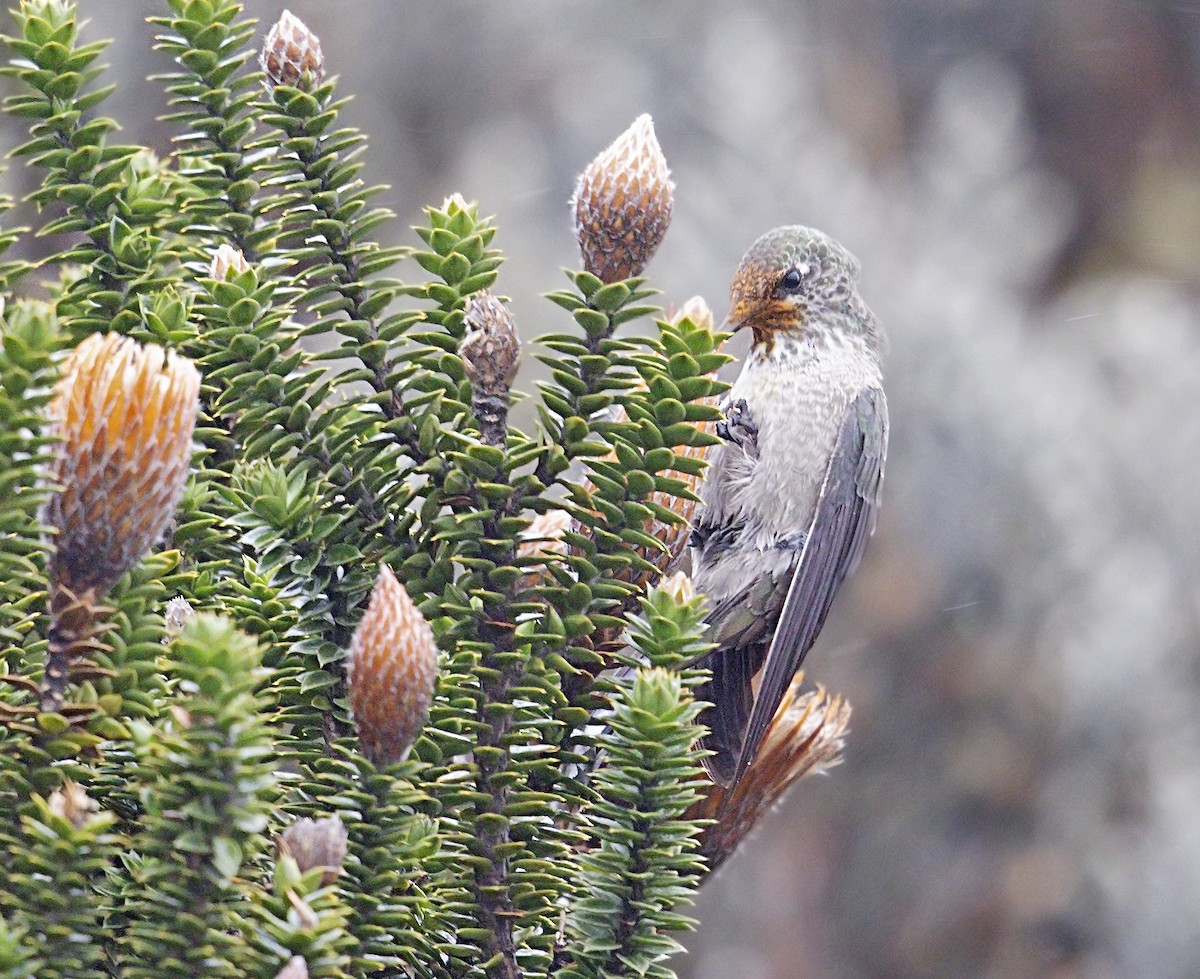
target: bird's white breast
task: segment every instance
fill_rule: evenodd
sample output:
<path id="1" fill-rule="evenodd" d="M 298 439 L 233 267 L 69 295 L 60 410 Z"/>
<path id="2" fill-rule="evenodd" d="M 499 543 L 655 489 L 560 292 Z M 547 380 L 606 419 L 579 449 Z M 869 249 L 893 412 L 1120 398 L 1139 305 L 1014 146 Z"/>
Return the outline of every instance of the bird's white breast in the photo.
<path id="1" fill-rule="evenodd" d="M 711 515 L 723 520 L 745 519 L 751 538 L 743 543 L 753 549 L 770 549 L 778 540 L 806 531 L 813 517 L 826 471 L 850 402 L 867 386 L 881 382 L 878 362 L 860 342 L 835 335 L 818 338 L 780 337 L 769 351 L 753 350 L 727 397 L 731 402 L 744 398 L 758 430 L 755 458 L 733 443 L 725 443 L 715 451 L 745 454 L 745 459 L 727 458 L 724 487 L 708 487 L 703 495 L 706 505 L 715 505 L 725 513 Z"/>

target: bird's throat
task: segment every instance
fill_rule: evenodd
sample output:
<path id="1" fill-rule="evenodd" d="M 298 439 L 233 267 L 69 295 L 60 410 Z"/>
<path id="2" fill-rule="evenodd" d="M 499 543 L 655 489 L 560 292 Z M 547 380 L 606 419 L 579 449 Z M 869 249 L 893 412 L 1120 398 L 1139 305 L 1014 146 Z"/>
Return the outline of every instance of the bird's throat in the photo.
<path id="1" fill-rule="evenodd" d="M 749 324 L 752 332 L 752 350 L 762 358 L 767 358 L 776 352 L 776 344 L 786 345 L 803 343 L 806 332 L 800 320 L 792 316 L 786 323 L 779 320 L 769 321 L 753 321 Z"/>

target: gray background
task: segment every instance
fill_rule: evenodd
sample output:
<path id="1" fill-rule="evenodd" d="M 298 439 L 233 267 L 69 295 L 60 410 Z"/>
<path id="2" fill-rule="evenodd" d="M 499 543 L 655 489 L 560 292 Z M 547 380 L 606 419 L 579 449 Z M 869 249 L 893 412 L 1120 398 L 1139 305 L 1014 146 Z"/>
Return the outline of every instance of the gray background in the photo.
<path id="1" fill-rule="evenodd" d="M 527 337 L 565 321 L 540 298 L 576 260 L 567 201 L 577 172 L 641 112 L 650 111 L 677 184 L 674 224 L 649 272 L 669 303 L 702 293 L 723 316 L 730 277 L 746 245 L 778 223 L 813 223 L 842 240 L 864 263 L 862 289 L 892 338 L 885 372 L 894 430 L 880 531 L 809 661 L 809 676 L 845 694 L 856 708 L 845 763 L 829 776 L 804 782 L 700 896 L 699 928 L 676 965 L 686 979 L 846 977 L 1185 977 L 1200 974 L 1200 721 L 1198 708 L 1200 369 L 1199 6 L 1106 0 L 847 0 L 843 3 L 717 2 L 295 3 L 291 7 L 322 39 L 328 69 L 355 98 L 345 117 L 370 133 L 366 177 L 392 185 L 383 198 L 401 217 L 384 232 L 408 243 L 421 206 L 457 190 L 498 216 L 507 263 L 500 282 Z M 166 66 L 142 20 L 156 4 L 85 1 L 90 37 L 118 36 L 109 56 L 122 89 L 107 106 L 131 138 L 170 152 L 163 92 L 139 79 Z M 31 186 L 20 162 L 3 178 L 18 194 Z M 255 0 L 248 8 L 267 25 L 282 8 Z"/>

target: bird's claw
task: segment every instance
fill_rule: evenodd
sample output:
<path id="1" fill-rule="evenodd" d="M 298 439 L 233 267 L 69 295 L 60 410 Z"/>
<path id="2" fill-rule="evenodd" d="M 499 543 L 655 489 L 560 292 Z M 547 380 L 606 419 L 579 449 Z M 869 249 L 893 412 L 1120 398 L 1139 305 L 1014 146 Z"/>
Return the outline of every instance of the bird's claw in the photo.
<path id="1" fill-rule="evenodd" d="M 724 418 L 716 423 L 716 434 L 722 439 L 750 449 L 757 448 L 758 427 L 753 420 L 746 399 L 739 399 L 726 405 L 724 412 Z"/>

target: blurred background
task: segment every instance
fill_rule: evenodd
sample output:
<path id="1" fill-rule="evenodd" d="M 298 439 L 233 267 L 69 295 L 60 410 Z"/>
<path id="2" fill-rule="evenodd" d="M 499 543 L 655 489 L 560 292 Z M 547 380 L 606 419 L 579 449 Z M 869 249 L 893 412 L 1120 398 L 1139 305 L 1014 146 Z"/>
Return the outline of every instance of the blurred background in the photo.
<path id="1" fill-rule="evenodd" d="M 723 316 L 731 272 L 752 239 L 779 223 L 814 224 L 838 238 L 863 260 L 862 291 L 891 334 L 886 379 L 893 429 L 880 531 L 808 662 L 808 677 L 847 695 L 855 711 L 844 763 L 828 776 L 803 781 L 701 895 L 688 954 L 673 963 L 684 979 L 1196 977 L 1200 968 L 1200 410 L 1200 5 L 1128 0 L 746 0 L 742 3 L 526 0 L 501 4 L 289 1 L 321 39 L 328 69 L 354 97 L 345 117 L 370 134 L 366 179 L 392 185 L 383 198 L 400 216 L 389 232 L 408 244 L 421 207 L 458 190 L 498 217 L 507 263 L 499 281 L 528 337 L 565 321 L 539 294 L 562 285 L 560 267 L 577 265 L 568 201 L 576 174 L 643 110 L 651 113 L 677 185 L 673 226 L 649 271 L 668 304 L 702 293 Z M 143 78 L 168 67 L 143 20 L 158 4 L 84 1 L 91 37 L 117 37 L 109 56 L 119 93 L 105 106 L 133 140 L 171 151 L 163 92 Z M 31 188 L 19 163 L 2 178 L 16 194 Z M 282 6 L 250 0 L 265 30 Z"/>

